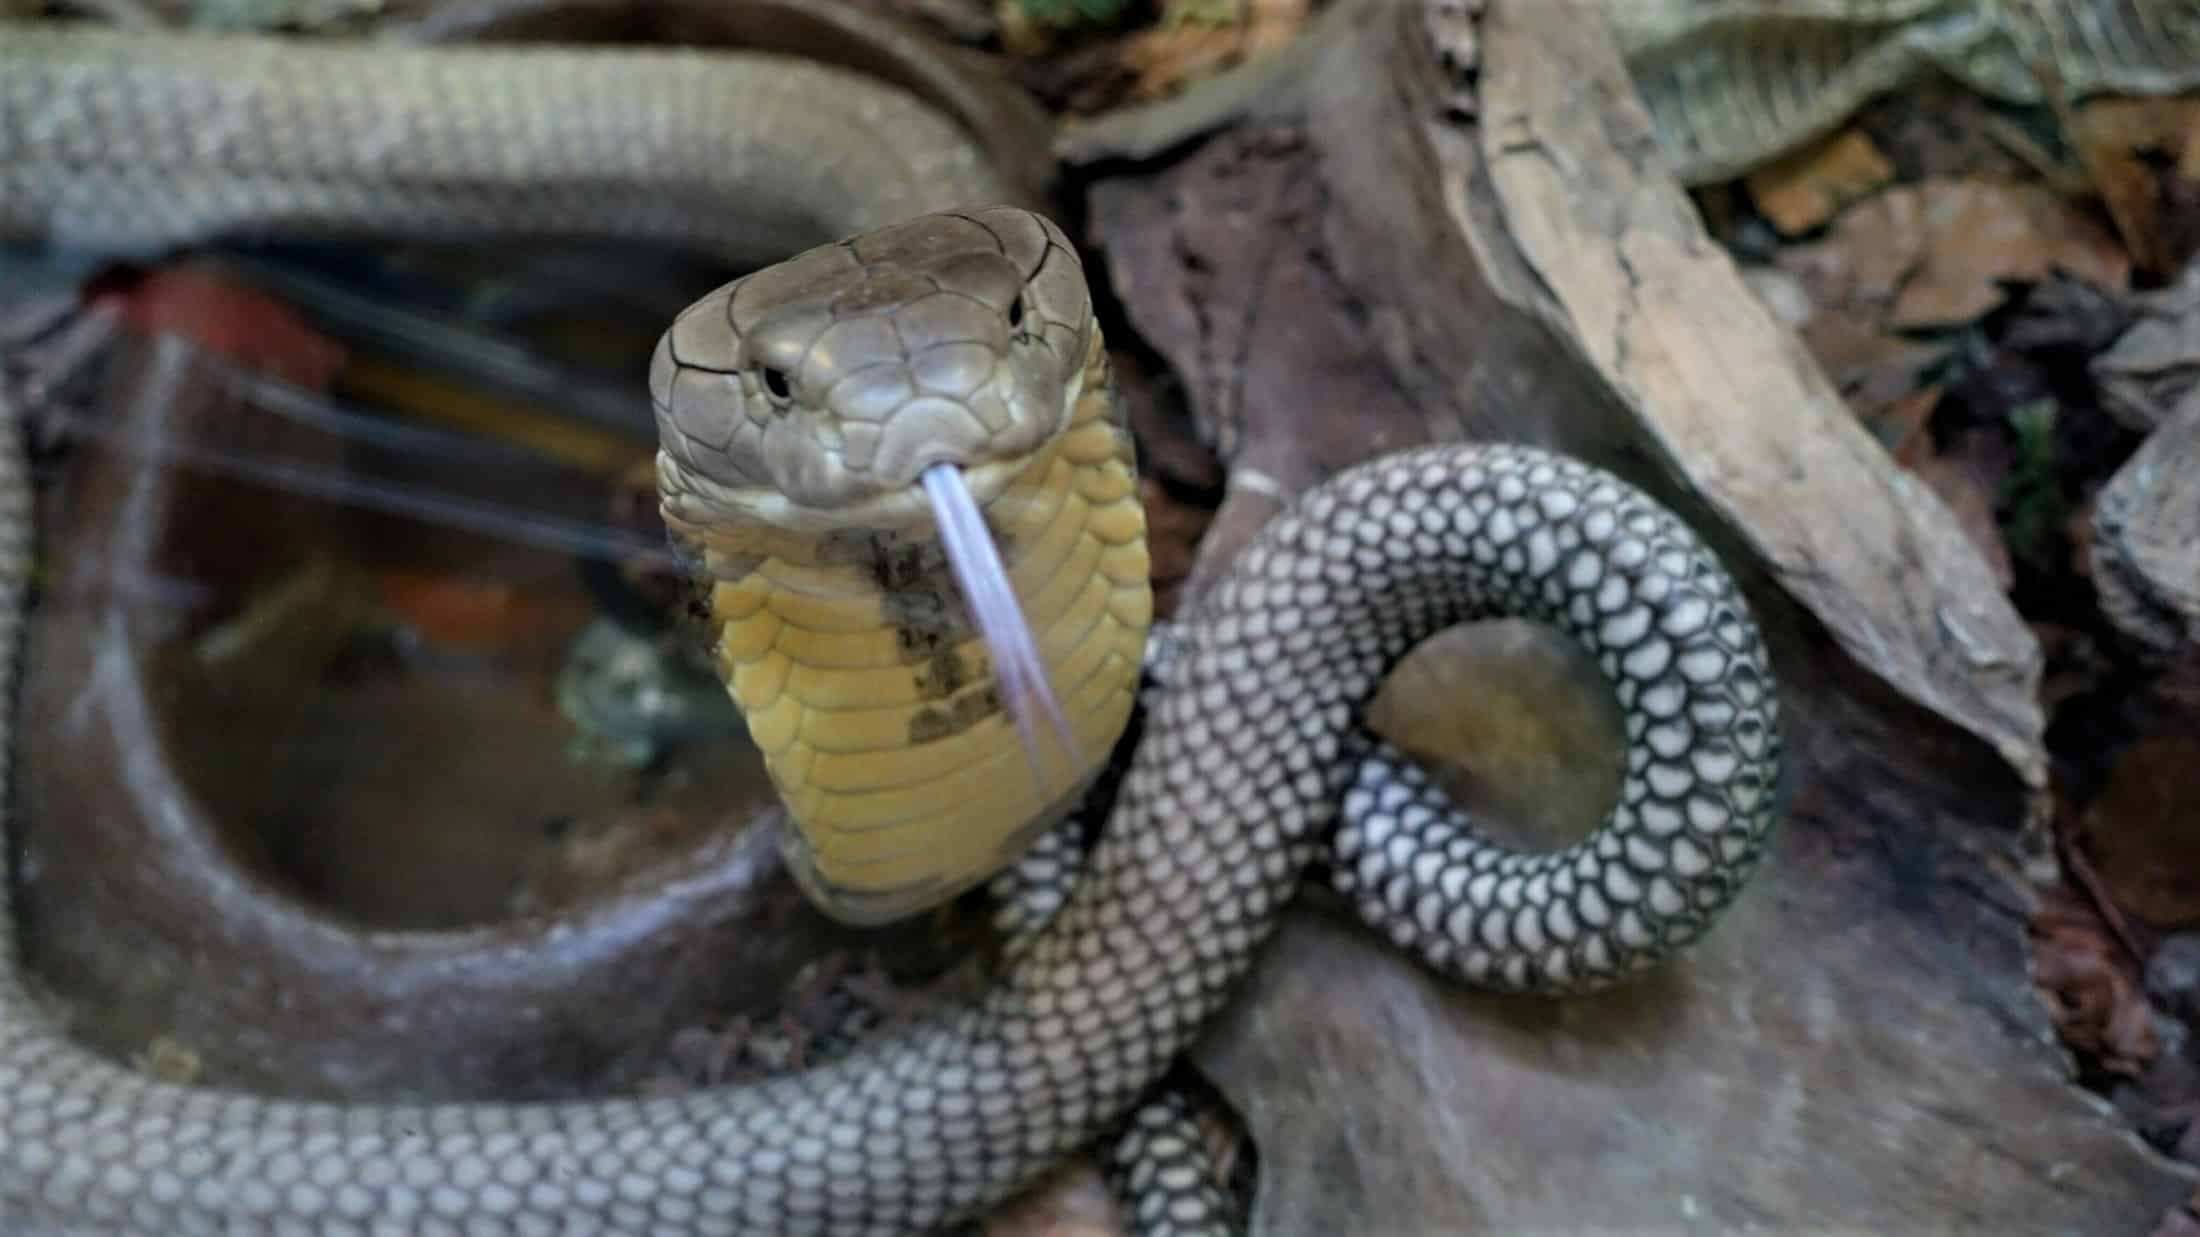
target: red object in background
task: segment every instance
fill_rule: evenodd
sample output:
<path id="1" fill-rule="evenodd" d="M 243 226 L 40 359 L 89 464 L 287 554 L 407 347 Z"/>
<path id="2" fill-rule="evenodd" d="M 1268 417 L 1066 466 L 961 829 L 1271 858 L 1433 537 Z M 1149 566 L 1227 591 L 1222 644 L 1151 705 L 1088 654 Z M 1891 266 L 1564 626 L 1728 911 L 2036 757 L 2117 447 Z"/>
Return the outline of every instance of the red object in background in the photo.
<path id="1" fill-rule="evenodd" d="M 325 392 L 348 359 L 345 350 L 280 300 L 203 264 L 186 263 L 146 272 L 104 277 L 92 286 L 87 297 L 93 304 L 115 308 L 128 328 L 145 335 L 167 332 L 180 335 L 231 361 L 306 388 Z"/>

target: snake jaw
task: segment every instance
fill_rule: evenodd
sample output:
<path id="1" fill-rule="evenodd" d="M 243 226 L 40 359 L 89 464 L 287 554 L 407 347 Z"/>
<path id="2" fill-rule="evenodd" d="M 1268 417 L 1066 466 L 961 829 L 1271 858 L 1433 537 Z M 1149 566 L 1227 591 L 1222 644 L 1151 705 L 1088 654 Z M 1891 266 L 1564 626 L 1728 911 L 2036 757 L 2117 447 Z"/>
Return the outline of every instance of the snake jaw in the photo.
<path id="1" fill-rule="evenodd" d="M 1041 716 L 1050 724 L 1072 771 L 1081 765 L 1076 740 L 1048 677 L 1047 668 L 1011 584 L 992 535 L 960 469 L 948 464 L 933 464 L 923 472 L 920 483 L 936 517 L 941 543 L 970 613 L 991 658 L 1002 706 L 1017 730 L 1043 794 L 1051 786 L 1036 729 Z"/>
<path id="2" fill-rule="evenodd" d="M 852 503 L 812 507 L 771 486 L 728 484 L 698 470 L 675 453 L 661 448 L 656 462 L 661 506 L 666 515 L 689 525 L 728 523 L 758 524 L 806 534 L 820 534 L 844 530 L 924 528 L 936 524 L 935 507 L 920 484 L 881 492 Z M 1033 464 L 1032 456 L 952 466 L 978 507 L 988 507 Z"/>

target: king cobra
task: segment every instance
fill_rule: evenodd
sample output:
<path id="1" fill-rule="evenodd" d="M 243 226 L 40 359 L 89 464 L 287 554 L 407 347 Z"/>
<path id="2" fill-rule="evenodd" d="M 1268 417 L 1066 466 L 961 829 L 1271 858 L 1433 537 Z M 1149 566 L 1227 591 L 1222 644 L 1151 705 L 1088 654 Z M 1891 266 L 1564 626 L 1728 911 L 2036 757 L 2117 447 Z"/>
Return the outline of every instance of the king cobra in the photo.
<path id="1" fill-rule="evenodd" d="M 974 1215 L 1111 1130 L 1148 1151 L 1170 1140 L 1171 1099 L 1155 1084 L 1229 997 L 1316 860 L 1362 917 L 1438 972 L 1489 988 L 1566 994 L 1617 982 L 1695 941 L 1743 886 L 1772 826 L 1780 744 L 1765 648 L 1737 586 L 1692 531 L 1642 493 L 1579 462 L 1520 446 L 1447 444 L 1383 457 L 1334 476 L 1270 522 L 1185 615 L 1119 793 L 1060 905 L 1014 940 L 985 994 L 884 1032 L 834 1061 L 755 1083 L 660 1097 L 533 1103 L 382 1104 L 297 1101 L 157 1081 L 73 1044 L 12 963 L 0 975 L 0 1217 L 72 1232 L 906 1234 Z M 0 229 L 10 235 L 146 247 L 265 231 L 644 235 L 722 248 L 803 235 L 827 243 L 714 291 L 671 325 L 652 369 L 664 514 L 714 612 L 720 663 L 803 826 L 796 869 L 831 910 L 886 919 L 945 897 L 1046 833 L 1125 722 L 1149 607 L 1129 448 L 1077 253 L 1050 219 L 1012 206 L 956 126 L 875 82 L 769 58 L 675 52 L 312 47 L 276 39 L 140 38 L 0 25 Z M 1356 716 L 1392 663 L 1449 624 L 1503 615 L 1550 624 L 1588 649 L 1621 706 L 1627 755 L 1620 796 L 1586 840 L 1546 854 L 1488 843 L 1402 756 L 1363 735 Z M 13 683 L 33 547 L 32 496 L 22 445 L 12 433 L 0 457 L 0 680 Z M 1134 1217 L 1149 1234 L 1206 1223 L 1164 1199 Z"/>

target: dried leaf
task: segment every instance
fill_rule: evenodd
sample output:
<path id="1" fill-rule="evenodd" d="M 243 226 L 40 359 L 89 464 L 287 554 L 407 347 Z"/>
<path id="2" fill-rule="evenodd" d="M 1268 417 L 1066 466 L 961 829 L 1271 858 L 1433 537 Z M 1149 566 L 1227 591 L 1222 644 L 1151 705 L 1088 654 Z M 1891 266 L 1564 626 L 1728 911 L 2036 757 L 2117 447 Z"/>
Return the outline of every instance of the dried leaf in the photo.
<path id="1" fill-rule="evenodd" d="M 2120 943 L 2092 907 L 2067 888 L 2050 889 L 2029 925 L 2036 979 L 2064 1044 L 2111 1072 L 2135 1078 L 2160 1051 L 2143 993 Z"/>
<path id="2" fill-rule="evenodd" d="M 1863 132 L 1853 129 L 1758 169 L 1746 178 L 1746 185 L 1757 207 L 1783 235 L 1794 236 L 1816 229 L 1848 206 L 1864 198 L 1894 179 L 1895 167 Z"/>
<path id="3" fill-rule="evenodd" d="M 1921 463 L 1936 457 L 1929 429 L 1932 412 L 1938 406 L 1944 389 L 1936 384 L 1906 393 L 1892 400 L 1868 425 L 1899 462 L 1913 469 Z"/>
<path id="4" fill-rule="evenodd" d="M 2129 283 L 2130 261 L 2114 237 L 2081 212 L 2038 187 L 1979 181 L 1930 181 L 1911 190 L 1895 190 L 1882 198 L 1913 191 L 1920 198 L 1917 213 L 1924 227 L 1923 260 L 1902 286 L 1887 322 L 1899 330 L 1951 326 L 1972 321 L 2003 303 L 2002 281 L 2039 281 L 2060 268 L 2107 290 L 2120 291 Z"/>
<path id="5" fill-rule="evenodd" d="M 1890 433 L 1887 422 L 1921 414 L 1914 402 L 1923 375 L 1948 355 L 1947 344 L 1920 342 L 1870 328 L 1846 312 L 1832 311 L 1816 314 L 1799 332 L 1804 344 L 1835 384 L 1855 414 L 1893 450 L 1914 426 L 1903 426 L 1900 433 Z M 1898 410 L 1894 405 L 1912 399 L 1911 406 Z M 1921 410 L 1927 415 L 1938 396 Z"/>
<path id="6" fill-rule="evenodd" d="M 1193 82 L 1281 47 L 1300 32 L 1311 14 L 1310 0 L 1246 0 L 1236 21 L 1183 20 L 1167 21 L 1132 35 L 1121 44 L 1120 58 L 1131 79 L 1124 95 L 1124 102 L 1146 102 L 1174 95 Z"/>
<path id="7" fill-rule="evenodd" d="M 2108 897 L 2121 909 L 2158 927 L 2167 928 L 2200 923 L 2200 737 L 2156 736 L 2138 740 L 2117 757 L 2099 794 L 2085 810 L 2074 841 L 2098 874 Z"/>
<path id="8" fill-rule="evenodd" d="M 2200 98 L 2107 98 L 2091 101 L 2079 109 L 2069 137 L 2139 269 L 2164 278 L 2181 267 L 2200 245 Z"/>
<path id="9" fill-rule="evenodd" d="M 1829 235 L 1822 241 L 1782 248 L 1776 261 L 1801 278 L 1822 311 L 1847 313 L 1871 329 L 1881 325 L 1901 286 L 1923 262 L 1929 238 L 1921 199 L 1912 187 L 1903 187 L 1878 194 L 1838 216 Z"/>
<path id="10" fill-rule="evenodd" d="M 1934 329 L 1970 322 L 2003 303 L 2002 281 L 2038 281 L 2059 268 L 2113 293 L 2127 287 L 2131 264 L 2115 238 L 2085 214 L 2038 187 L 1979 180 L 1935 180 L 1888 189 L 1841 213 L 1823 241 L 1784 248 L 1776 261 L 1803 280 L 1820 310 L 1846 312 L 1871 329 Z"/>
<path id="11" fill-rule="evenodd" d="M 1936 384 L 1894 401 L 1874 429 L 1889 446 L 1898 462 L 1923 481 L 1952 512 L 1965 534 L 1990 567 L 1999 585 L 2006 591 L 2014 582 L 2014 566 L 1995 514 L 1995 484 L 1970 460 L 1937 451 L 1926 425 L 1943 392 Z"/>

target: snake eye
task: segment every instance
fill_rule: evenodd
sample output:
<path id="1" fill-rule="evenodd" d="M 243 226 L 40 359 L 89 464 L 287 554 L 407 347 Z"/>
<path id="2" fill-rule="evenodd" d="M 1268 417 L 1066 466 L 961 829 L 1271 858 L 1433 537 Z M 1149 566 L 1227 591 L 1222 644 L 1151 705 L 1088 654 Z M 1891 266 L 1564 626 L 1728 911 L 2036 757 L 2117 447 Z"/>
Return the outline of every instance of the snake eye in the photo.
<path id="1" fill-rule="evenodd" d="M 1024 320 L 1024 301 L 1020 294 L 1012 301 L 1007 314 L 1007 323 L 1012 330 L 1020 330 Z"/>
<path id="2" fill-rule="evenodd" d="M 772 401 L 783 403 L 791 399 L 791 384 L 786 373 L 782 370 L 768 366 L 760 366 L 758 371 L 761 384 Z"/>

